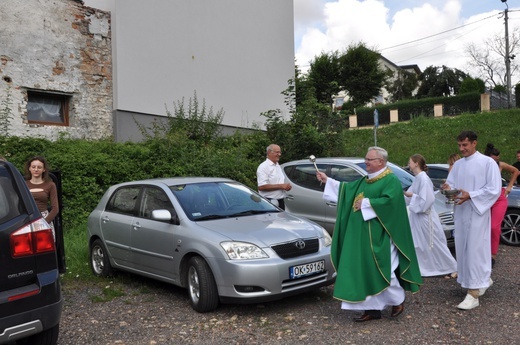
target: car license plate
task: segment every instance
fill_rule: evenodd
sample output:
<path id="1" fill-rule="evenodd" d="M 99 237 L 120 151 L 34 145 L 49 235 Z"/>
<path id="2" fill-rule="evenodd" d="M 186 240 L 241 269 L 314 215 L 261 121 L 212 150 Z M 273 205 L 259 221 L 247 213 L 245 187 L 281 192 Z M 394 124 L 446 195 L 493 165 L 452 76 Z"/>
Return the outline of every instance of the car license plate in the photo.
<path id="1" fill-rule="evenodd" d="M 294 279 L 306 276 L 324 271 L 325 267 L 325 263 L 324 260 L 314 262 L 290 267 L 290 279 Z"/>

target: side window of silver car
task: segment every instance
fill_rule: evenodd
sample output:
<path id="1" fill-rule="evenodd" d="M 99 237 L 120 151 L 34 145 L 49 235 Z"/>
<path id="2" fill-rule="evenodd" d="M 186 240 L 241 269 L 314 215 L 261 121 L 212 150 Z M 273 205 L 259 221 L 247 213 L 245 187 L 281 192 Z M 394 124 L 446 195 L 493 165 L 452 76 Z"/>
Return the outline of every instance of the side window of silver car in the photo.
<path id="1" fill-rule="evenodd" d="M 171 202 L 166 193 L 162 190 L 158 188 L 154 187 L 146 187 L 143 193 L 143 196 L 141 208 L 139 215 L 141 217 L 152 219 L 152 211 L 162 209 L 169 210 L 173 217 L 175 214 L 174 208 Z"/>
<path id="2" fill-rule="evenodd" d="M 293 167 L 290 166 L 285 168 L 285 171 L 291 182 L 300 186 L 310 189 L 318 191 L 324 191 L 324 184 L 318 181 L 316 175 L 316 169 L 313 164 L 309 164 L 297 165 Z M 317 164 L 318 169 L 323 172 L 326 172 L 327 166 L 324 164 Z"/>
<path id="3" fill-rule="evenodd" d="M 352 168 L 348 166 L 340 165 L 331 165 L 331 171 L 330 173 L 332 178 L 339 181 L 344 182 L 351 182 L 357 180 L 363 176 L 359 173 L 359 172 Z"/>
<path id="4" fill-rule="evenodd" d="M 112 196 L 106 207 L 106 210 L 112 212 L 130 215 L 134 216 L 136 209 L 137 200 L 141 187 L 139 186 L 130 186 L 128 187 L 123 187 L 115 191 Z"/>

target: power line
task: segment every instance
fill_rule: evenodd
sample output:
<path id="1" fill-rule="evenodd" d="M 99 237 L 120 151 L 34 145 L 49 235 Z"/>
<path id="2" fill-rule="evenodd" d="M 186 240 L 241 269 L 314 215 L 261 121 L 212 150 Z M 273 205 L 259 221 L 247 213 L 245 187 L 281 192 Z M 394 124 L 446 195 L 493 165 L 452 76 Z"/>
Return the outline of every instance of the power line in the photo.
<path id="1" fill-rule="evenodd" d="M 401 63 L 404 61 L 412 60 L 422 56 L 431 52 L 448 44 L 452 42 L 457 40 L 462 37 L 482 27 L 484 25 L 481 25 L 471 30 L 464 33 L 463 33 L 447 42 L 446 42 L 427 51 L 414 56 L 398 62 L 396 63 Z M 448 31 L 452 31 L 454 29 L 452 29 Z M 476 23 L 478 22 L 473 22 Z M 431 42 L 426 42 L 429 43 Z"/>
<path id="2" fill-rule="evenodd" d="M 496 13 L 492 15 L 481 19 L 477 21 L 465 24 L 461 26 L 454 28 L 438 33 L 421 38 L 411 41 L 392 46 L 385 48 L 381 49 L 381 51 L 409 44 L 424 40 L 430 38 L 444 34 L 467 26 L 472 25 L 485 20 L 495 17 L 497 13 Z"/>

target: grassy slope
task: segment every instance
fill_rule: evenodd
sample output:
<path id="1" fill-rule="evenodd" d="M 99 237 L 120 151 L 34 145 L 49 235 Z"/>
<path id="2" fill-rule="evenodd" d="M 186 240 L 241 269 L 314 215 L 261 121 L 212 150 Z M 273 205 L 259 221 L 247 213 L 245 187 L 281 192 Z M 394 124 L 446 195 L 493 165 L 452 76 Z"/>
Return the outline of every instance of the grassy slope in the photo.
<path id="1" fill-rule="evenodd" d="M 377 133 L 377 145 L 386 149 L 389 153 L 389 160 L 400 165 L 405 165 L 412 154 L 419 153 L 423 155 L 428 163 L 445 163 L 449 154 L 458 152 L 456 137 L 463 130 L 474 130 L 479 136 L 477 149 L 483 153 L 487 143 L 493 143 L 501 152 L 501 159 L 506 162 L 511 163 L 516 160 L 516 151 L 520 149 L 520 109 L 504 111 L 480 114 L 470 114 L 453 117 L 446 117 L 435 119 L 420 117 L 405 123 L 400 123 L 378 128 Z M 345 155 L 364 156 L 367 147 L 374 145 L 374 129 L 354 129 L 347 133 L 345 139 Z"/>

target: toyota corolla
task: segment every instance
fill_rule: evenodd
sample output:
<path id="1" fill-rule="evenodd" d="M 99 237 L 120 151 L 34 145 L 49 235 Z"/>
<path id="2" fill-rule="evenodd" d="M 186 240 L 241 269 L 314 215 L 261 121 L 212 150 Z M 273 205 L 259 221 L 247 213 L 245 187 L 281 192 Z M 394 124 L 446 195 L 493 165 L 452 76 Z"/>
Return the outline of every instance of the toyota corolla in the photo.
<path id="1" fill-rule="evenodd" d="M 96 276 L 109 276 L 116 270 L 123 270 L 149 277 L 187 288 L 191 305 L 198 313 L 214 310 L 220 302 L 251 303 L 270 301 L 332 284 L 335 279 L 335 273 L 330 261 L 331 236 L 320 225 L 283 211 L 244 185 L 232 180 L 220 178 L 166 178 L 123 183 L 110 187 L 88 219 L 88 233 L 91 269 Z"/>

